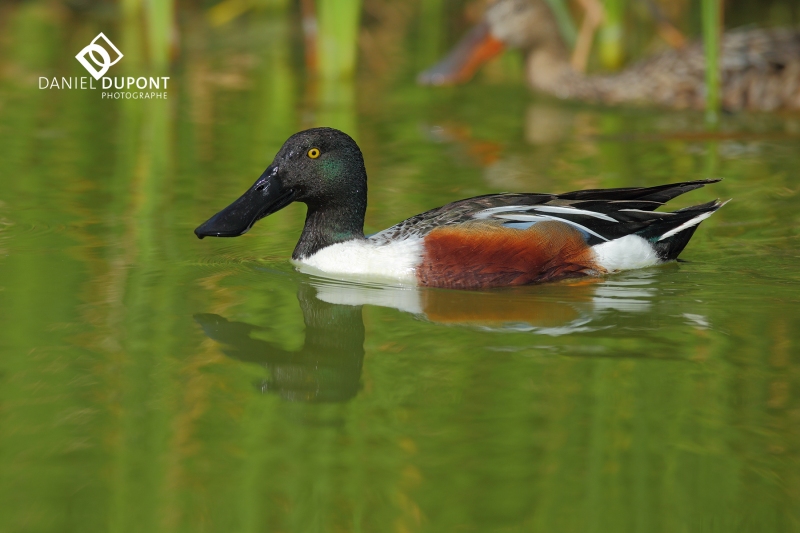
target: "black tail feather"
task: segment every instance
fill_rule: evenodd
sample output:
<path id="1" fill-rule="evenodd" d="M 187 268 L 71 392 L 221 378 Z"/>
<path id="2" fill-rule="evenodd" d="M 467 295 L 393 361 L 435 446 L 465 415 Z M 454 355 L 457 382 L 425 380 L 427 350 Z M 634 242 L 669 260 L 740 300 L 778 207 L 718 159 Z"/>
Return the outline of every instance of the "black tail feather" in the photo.
<path id="1" fill-rule="evenodd" d="M 676 197 L 685 193 L 702 187 L 708 184 L 722 181 L 718 178 L 714 178 L 669 184 L 652 187 L 620 188 L 614 189 L 597 189 L 577 191 L 558 195 L 559 198 L 569 200 L 602 200 L 606 201 L 625 200 L 636 200 L 646 202 L 658 202 L 650 208 L 655 209 L 659 204 L 663 204 Z"/>
<path id="2" fill-rule="evenodd" d="M 651 242 L 659 257 L 664 261 L 675 260 L 685 247 L 702 221 L 716 211 L 727 202 L 715 201 L 688 207 L 675 211 L 672 215 L 648 226 L 636 234 Z M 671 234 L 670 233 L 682 227 L 683 225 L 687 226 Z"/>

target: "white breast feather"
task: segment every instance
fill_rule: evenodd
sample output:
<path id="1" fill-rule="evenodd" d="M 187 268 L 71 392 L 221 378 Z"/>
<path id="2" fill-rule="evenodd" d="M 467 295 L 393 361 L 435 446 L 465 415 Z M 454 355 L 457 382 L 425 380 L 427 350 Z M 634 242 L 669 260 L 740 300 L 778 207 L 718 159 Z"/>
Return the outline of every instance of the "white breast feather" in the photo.
<path id="1" fill-rule="evenodd" d="M 416 284 L 416 268 L 421 261 L 423 247 L 421 238 L 410 238 L 400 241 L 395 241 L 377 246 L 372 240 L 354 240 L 336 244 L 326 247 L 309 257 L 295 262 L 301 271 L 346 279 L 354 277 L 364 277 L 397 281 L 403 283 Z"/>
<path id="2" fill-rule="evenodd" d="M 620 238 L 593 246 L 596 261 L 601 267 L 610 272 L 648 267 L 661 263 L 652 245 L 646 240 L 636 235 L 628 235 Z"/>

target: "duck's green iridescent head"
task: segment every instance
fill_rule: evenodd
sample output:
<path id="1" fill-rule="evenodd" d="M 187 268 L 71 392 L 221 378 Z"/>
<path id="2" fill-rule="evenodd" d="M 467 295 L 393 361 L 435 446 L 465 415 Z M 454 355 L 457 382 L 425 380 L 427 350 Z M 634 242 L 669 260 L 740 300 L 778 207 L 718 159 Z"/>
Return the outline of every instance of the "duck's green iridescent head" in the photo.
<path id="1" fill-rule="evenodd" d="M 305 229 L 337 236 L 343 240 L 361 234 L 366 206 L 366 173 L 362 154 L 354 140 L 343 132 L 330 128 L 314 128 L 294 134 L 284 144 L 272 162 L 247 192 L 229 206 L 215 215 L 194 231 L 200 239 L 207 236 L 232 237 L 246 233 L 256 221 L 277 211 L 295 201 L 307 204 L 309 211 Z M 309 228 L 309 221 L 319 219 L 317 228 Z"/>

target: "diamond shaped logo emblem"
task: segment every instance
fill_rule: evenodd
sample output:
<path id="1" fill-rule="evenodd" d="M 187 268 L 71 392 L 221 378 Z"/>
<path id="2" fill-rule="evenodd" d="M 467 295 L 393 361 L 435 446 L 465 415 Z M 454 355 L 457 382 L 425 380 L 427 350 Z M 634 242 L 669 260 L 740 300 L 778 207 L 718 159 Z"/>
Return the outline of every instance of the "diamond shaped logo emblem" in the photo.
<path id="1" fill-rule="evenodd" d="M 119 61 L 124 56 L 115 45 L 101 32 L 92 40 L 90 44 L 83 48 L 75 57 L 90 74 L 97 80 L 104 76 L 108 69 Z"/>

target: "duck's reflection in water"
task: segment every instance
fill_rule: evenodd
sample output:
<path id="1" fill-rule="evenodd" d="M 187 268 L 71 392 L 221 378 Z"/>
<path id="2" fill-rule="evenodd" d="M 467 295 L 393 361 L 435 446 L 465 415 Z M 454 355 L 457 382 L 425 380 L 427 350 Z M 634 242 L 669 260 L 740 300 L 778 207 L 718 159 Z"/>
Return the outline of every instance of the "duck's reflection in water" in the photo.
<path id="1" fill-rule="evenodd" d="M 265 365 L 271 377 L 261 382 L 258 387 L 264 392 L 274 393 L 290 401 L 317 402 L 344 402 L 355 396 L 360 386 L 361 369 L 364 355 L 364 340 L 365 334 L 361 306 L 338 305 L 325 302 L 313 297 L 314 288 L 304 285 L 297 292 L 305 323 L 305 341 L 301 350 L 288 351 L 268 341 L 251 338 L 251 333 L 264 328 L 240 322 L 233 322 L 214 314 L 197 314 L 194 318 L 202 327 L 207 336 L 223 345 L 223 351 L 227 356 L 244 361 Z"/>
<path id="2" fill-rule="evenodd" d="M 317 290 L 317 298 L 328 303 L 344 305 L 372 305 L 396 308 L 435 323 L 467 326 L 498 331 L 530 331 L 546 335 L 562 335 L 610 327 L 600 319 L 608 315 L 607 311 L 642 312 L 648 309 L 656 294 L 653 271 L 637 271 L 608 278 L 590 278 L 560 283 L 486 291 L 461 291 L 350 283 L 319 278 L 312 279 L 311 283 Z"/>
<path id="3" fill-rule="evenodd" d="M 305 322 L 305 343 L 299 351 L 288 351 L 273 343 L 250 337 L 254 331 L 268 331 L 267 328 L 229 320 L 214 314 L 194 315 L 207 336 L 223 345 L 222 351 L 233 359 L 265 365 L 271 377 L 258 385 L 262 391 L 276 394 L 290 401 L 315 402 L 344 402 L 354 397 L 359 389 L 364 350 L 365 329 L 362 317 L 362 305 L 373 305 L 398 309 L 433 323 L 464 326 L 489 331 L 529 332 L 541 335 L 557 336 L 611 328 L 619 321 L 618 313 L 639 313 L 649 309 L 657 293 L 653 271 L 640 271 L 622 276 L 486 292 L 459 291 L 353 283 L 313 277 L 299 287 L 298 298 Z"/>

